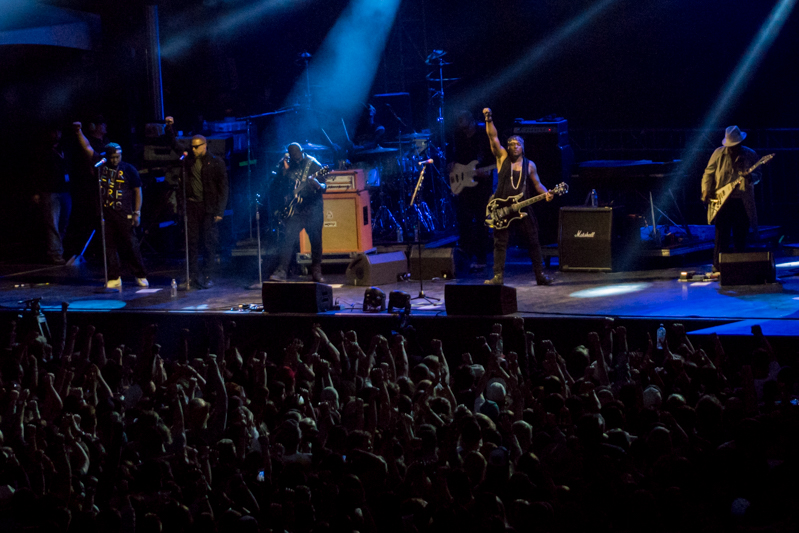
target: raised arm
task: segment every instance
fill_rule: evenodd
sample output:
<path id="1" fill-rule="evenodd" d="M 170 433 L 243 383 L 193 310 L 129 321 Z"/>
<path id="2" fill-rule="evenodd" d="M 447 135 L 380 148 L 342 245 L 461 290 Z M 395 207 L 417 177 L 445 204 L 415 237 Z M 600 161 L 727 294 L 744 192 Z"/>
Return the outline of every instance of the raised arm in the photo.
<path id="1" fill-rule="evenodd" d="M 500 143 L 498 133 L 493 121 L 493 116 L 490 108 L 484 108 L 483 113 L 486 125 L 486 130 L 489 140 L 492 152 L 497 160 L 497 169 L 501 168 L 501 164 L 507 156 L 507 152 Z"/>

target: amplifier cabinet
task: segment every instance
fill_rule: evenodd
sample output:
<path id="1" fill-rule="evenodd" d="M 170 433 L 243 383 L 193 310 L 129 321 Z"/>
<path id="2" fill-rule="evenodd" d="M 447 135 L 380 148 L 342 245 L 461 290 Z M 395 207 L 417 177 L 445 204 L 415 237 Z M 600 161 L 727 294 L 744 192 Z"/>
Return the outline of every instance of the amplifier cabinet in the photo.
<path id="1" fill-rule="evenodd" d="M 358 192 L 366 189 L 364 169 L 350 169 L 352 170 L 336 171 L 330 172 L 326 177 L 326 193 Z"/>
<path id="2" fill-rule="evenodd" d="M 755 252 L 729 253 L 720 253 L 719 258 L 720 286 L 755 285 L 775 283 L 776 277 L 775 261 L 772 251 L 757 251 Z"/>
<path id="3" fill-rule="evenodd" d="M 327 193 L 323 194 L 324 212 L 324 225 L 322 235 L 322 246 L 324 254 L 335 253 L 365 252 L 372 249 L 372 241 L 370 199 L 368 191 L 346 193 Z M 311 253 L 310 241 L 304 229 L 300 235 L 300 253 Z"/>
<path id="4" fill-rule="evenodd" d="M 559 214 L 559 234 L 558 245 L 560 271 L 602 271 L 609 272 L 619 268 L 621 262 L 619 257 L 623 244 L 620 212 L 616 212 L 610 207 L 562 207 Z"/>

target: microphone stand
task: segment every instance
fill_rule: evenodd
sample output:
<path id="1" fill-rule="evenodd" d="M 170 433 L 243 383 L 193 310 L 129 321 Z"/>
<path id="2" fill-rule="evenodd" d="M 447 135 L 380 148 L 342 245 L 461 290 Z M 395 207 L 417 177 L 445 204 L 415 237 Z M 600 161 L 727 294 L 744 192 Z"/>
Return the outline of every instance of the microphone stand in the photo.
<path id="1" fill-rule="evenodd" d="M 191 290 L 190 268 L 189 259 L 189 247 L 188 224 L 187 202 L 186 183 L 185 155 L 181 160 L 181 180 L 182 184 L 183 206 L 184 237 L 185 243 L 185 249 L 186 281 L 185 290 L 187 291 Z"/>
<path id="2" fill-rule="evenodd" d="M 421 214 L 417 208 L 415 236 L 419 257 L 419 265 L 418 269 L 419 273 L 420 289 L 419 294 L 410 300 L 415 300 L 422 299 L 428 302 L 428 304 L 432 304 L 441 300 L 438 298 L 426 296 L 424 292 L 422 266 L 422 248 L 419 229 L 421 222 Z M 421 190 L 423 184 L 426 167 L 428 163 L 424 162 L 422 166 L 416 186 L 408 207 L 413 207 L 418 194 Z"/>
<path id="3" fill-rule="evenodd" d="M 102 176 L 101 169 L 104 163 L 97 167 L 97 174 L 98 186 L 101 227 L 101 237 L 103 253 L 104 271 L 104 287 L 107 287 L 108 281 L 107 249 L 106 242 L 105 222 L 103 200 Z"/>

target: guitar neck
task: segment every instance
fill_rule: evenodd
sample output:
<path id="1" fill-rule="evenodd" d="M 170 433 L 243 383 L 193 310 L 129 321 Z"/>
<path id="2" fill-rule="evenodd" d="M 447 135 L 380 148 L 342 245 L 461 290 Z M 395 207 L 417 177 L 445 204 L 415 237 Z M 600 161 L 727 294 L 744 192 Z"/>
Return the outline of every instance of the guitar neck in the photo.
<path id="1" fill-rule="evenodd" d="M 528 199 L 518 203 L 513 206 L 512 207 L 514 211 L 519 211 L 524 208 L 528 206 L 543 200 L 546 198 L 547 193 L 544 193 Z"/>

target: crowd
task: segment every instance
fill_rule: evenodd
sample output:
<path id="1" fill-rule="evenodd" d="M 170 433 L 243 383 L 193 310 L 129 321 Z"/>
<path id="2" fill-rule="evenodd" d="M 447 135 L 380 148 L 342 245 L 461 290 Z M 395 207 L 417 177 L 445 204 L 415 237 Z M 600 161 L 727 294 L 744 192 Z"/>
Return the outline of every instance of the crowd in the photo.
<path id="1" fill-rule="evenodd" d="M 5 330 L 0 358 L 0 531 L 95 532 L 438 532 L 676 531 L 795 530 L 797 449 L 796 354 L 776 354 L 758 328 L 753 331 L 759 345 L 754 354 L 726 354 L 719 338 L 707 352 L 692 345 L 682 326 L 674 324 L 664 348 L 629 349 L 625 328 L 608 319 L 603 330 L 588 335 L 585 343 L 560 354 L 549 340 L 535 338 L 517 318 L 509 328 L 495 325 L 489 338 L 477 337 L 470 353 L 450 354 L 440 339 L 421 347 L 400 333 L 360 340 L 355 332 L 325 332 L 317 325 L 278 354 L 239 349 L 231 324 L 215 323 L 206 353 L 193 354 L 191 333 L 183 329 L 177 353 L 161 353 L 156 326 L 145 328 L 138 346 L 105 347 L 102 333 L 72 326 L 52 339 L 11 322 Z"/>

